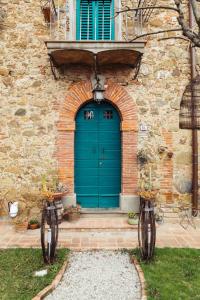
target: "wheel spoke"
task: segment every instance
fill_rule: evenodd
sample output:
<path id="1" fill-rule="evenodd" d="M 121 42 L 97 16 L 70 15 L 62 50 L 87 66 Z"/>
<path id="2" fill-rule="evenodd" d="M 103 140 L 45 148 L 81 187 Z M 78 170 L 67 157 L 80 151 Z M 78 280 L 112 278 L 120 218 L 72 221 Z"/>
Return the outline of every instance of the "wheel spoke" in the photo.
<path id="1" fill-rule="evenodd" d="M 54 262 L 56 254 L 56 250 L 58 239 L 58 222 L 57 211 L 55 206 L 53 202 L 49 202 L 47 201 L 44 206 L 42 213 L 41 224 L 41 241 L 42 251 L 44 262 L 49 264 Z M 48 225 L 48 229 L 47 230 L 46 225 Z"/>
<path id="2" fill-rule="evenodd" d="M 138 240 L 140 252 L 140 254 L 143 260 L 149 260 L 153 257 L 154 253 L 156 237 L 155 217 L 154 208 L 152 202 L 148 200 L 142 199 L 140 209 L 140 213 L 138 227 Z"/>

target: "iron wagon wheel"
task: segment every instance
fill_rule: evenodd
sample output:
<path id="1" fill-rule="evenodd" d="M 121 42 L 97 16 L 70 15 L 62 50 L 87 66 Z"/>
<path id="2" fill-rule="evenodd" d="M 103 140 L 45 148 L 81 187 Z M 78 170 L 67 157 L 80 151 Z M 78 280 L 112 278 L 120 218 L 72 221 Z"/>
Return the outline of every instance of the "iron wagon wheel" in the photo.
<path id="1" fill-rule="evenodd" d="M 46 236 L 45 227 L 47 218 L 46 213 L 46 208 L 43 208 L 42 212 L 41 223 L 41 242 L 42 250 L 43 258 L 45 263 L 48 263 L 48 260 L 46 254 L 47 253 L 46 248 L 45 241 L 46 243 Z"/>
<path id="2" fill-rule="evenodd" d="M 151 259 L 154 253 L 156 236 L 155 219 L 153 207 L 150 201 L 144 201 L 142 204 L 139 218 L 138 227 L 138 236 L 139 246 L 140 252 L 142 259 L 147 260 Z"/>
<path id="3" fill-rule="evenodd" d="M 57 242 L 58 240 L 58 230 L 57 213 L 55 209 L 51 206 L 49 207 L 45 207 L 42 212 L 41 229 L 41 239 L 42 251 L 45 264 L 46 263 L 52 263 L 55 259 Z M 47 229 L 45 224 L 49 224 L 49 228 Z"/>
<path id="4" fill-rule="evenodd" d="M 143 225 L 142 220 L 142 209 L 141 209 L 139 217 L 138 226 L 138 236 L 139 248 L 141 257 L 143 257 L 143 252 L 142 237 L 142 228 L 143 230 L 142 226 L 143 227 L 142 223 Z"/>
<path id="5" fill-rule="evenodd" d="M 55 209 L 51 210 L 50 209 L 51 215 L 50 229 L 51 231 L 51 242 L 50 259 L 50 263 L 53 263 L 56 257 L 56 251 L 58 239 L 58 223 L 57 210 Z"/>
<path id="6" fill-rule="evenodd" d="M 150 243 L 151 247 L 150 252 L 150 257 L 148 258 L 152 258 L 154 254 L 155 249 L 156 235 L 156 228 L 155 215 L 153 209 L 150 213 L 150 222 L 151 238 Z"/>

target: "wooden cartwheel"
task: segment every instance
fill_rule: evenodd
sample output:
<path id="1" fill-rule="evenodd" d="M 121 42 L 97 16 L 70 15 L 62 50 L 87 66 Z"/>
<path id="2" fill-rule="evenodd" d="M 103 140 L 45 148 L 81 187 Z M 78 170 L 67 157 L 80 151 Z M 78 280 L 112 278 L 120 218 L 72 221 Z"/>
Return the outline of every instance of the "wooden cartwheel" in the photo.
<path id="1" fill-rule="evenodd" d="M 156 235 L 155 212 L 154 214 L 154 201 L 153 201 L 149 199 L 141 198 L 140 209 L 140 213 L 138 225 L 138 239 L 141 258 L 146 261 L 150 260 L 153 257 L 155 249 Z"/>

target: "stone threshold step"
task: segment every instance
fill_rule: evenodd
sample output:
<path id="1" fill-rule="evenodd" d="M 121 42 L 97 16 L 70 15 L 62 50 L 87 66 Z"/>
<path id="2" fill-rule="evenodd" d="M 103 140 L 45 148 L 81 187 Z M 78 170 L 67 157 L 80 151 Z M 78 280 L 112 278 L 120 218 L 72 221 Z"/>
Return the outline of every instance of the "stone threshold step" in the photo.
<path id="1" fill-rule="evenodd" d="M 65 221 L 60 224 L 59 228 L 62 230 L 66 230 L 79 229 L 79 230 L 84 229 L 90 230 L 103 229 L 126 229 L 131 230 L 133 229 L 134 225 L 129 225 L 127 221 L 127 217 L 123 217 L 119 218 L 112 217 L 108 218 L 104 217 L 100 218 L 82 218 L 82 216 L 79 220 L 71 222 Z M 138 226 L 136 225 L 135 225 L 136 228 Z"/>
<path id="2" fill-rule="evenodd" d="M 90 209 L 81 209 L 81 217 L 85 218 L 105 218 L 114 217 L 116 218 L 121 217 L 125 217 L 127 216 L 127 212 L 124 212 L 120 210 L 104 210 L 94 209 L 96 210 Z"/>
<path id="3" fill-rule="evenodd" d="M 130 228 L 67 228 L 59 227 L 59 232 L 71 232 L 69 233 L 76 232 L 111 232 L 109 233 L 118 232 L 129 232 L 133 231 L 133 232 L 138 230 L 137 225 L 134 225 Z"/>
<path id="4" fill-rule="evenodd" d="M 8 224 L 13 224 L 13 222 L 11 218 L 7 216 L 1 216 L 0 219 L 0 223 L 1 225 Z"/>

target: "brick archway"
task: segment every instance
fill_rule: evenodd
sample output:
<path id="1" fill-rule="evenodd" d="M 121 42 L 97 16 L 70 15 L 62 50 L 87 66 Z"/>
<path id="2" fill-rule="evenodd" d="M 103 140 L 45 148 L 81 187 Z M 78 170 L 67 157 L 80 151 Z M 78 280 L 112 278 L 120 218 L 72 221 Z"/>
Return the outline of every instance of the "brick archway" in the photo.
<path id="1" fill-rule="evenodd" d="M 137 147 L 137 121 L 136 108 L 133 100 L 124 88 L 118 84 L 108 80 L 106 87 L 105 98 L 113 104 L 118 110 L 121 115 L 122 147 L 122 177 L 121 198 L 126 199 L 126 202 L 122 201 L 124 209 L 129 209 L 130 205 L 126 206 L 128 202 L 132 201 L 136 194 L 137 182 L 137 159 L 136 155 Z M 69 198 L 75 199 L 74 190 L 74 142 L 75 120 L 76 114 L 80 107 L 86 102 L 92 99 L 92 86 L 90 81 L 85 81 L 73 85 L 69 90 L 65 99 L 61 106 L 60 111 L 59 120 L 57 126 L 58 134 L 57 143 L 57 147 L 55 155 L 57 159 L 58 163 L 59 179 L 69 187 Z"/>

